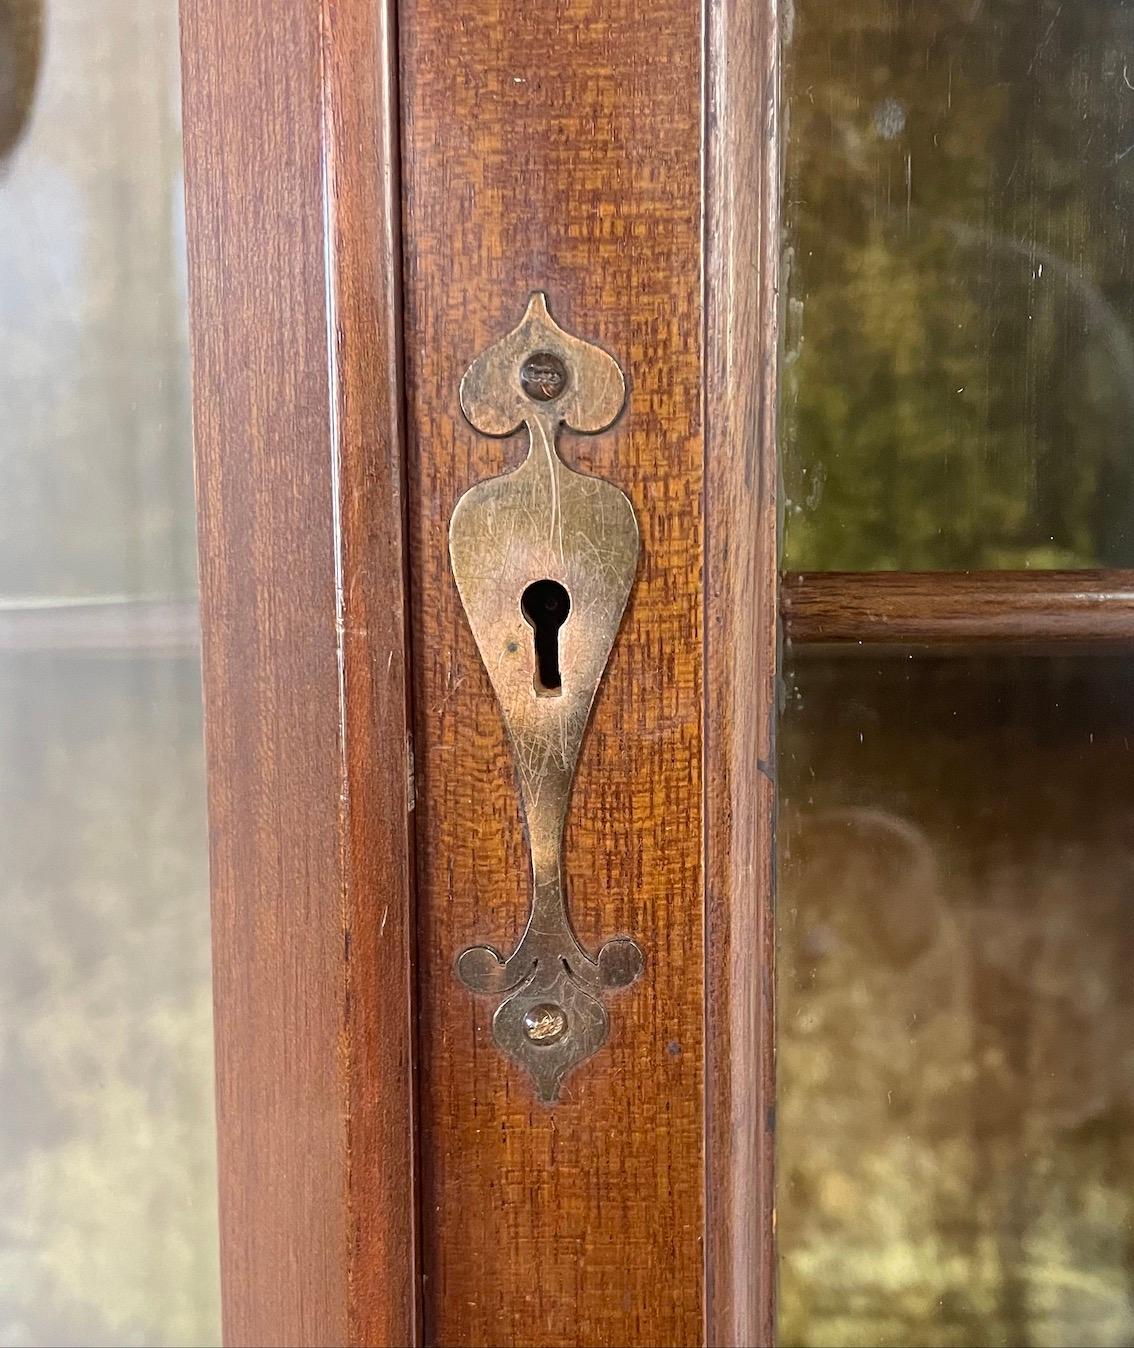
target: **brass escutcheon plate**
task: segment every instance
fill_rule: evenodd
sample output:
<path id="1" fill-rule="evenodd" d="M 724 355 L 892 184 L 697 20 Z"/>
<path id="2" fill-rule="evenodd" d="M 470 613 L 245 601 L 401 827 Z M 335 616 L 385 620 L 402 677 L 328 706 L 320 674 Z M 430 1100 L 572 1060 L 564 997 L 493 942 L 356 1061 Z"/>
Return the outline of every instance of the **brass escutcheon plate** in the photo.
<path id="1" fill-rule="evenodd" d="M 471 426 L 488 436 L 510 436 L 526 425 L 529 437 L 528 457 L 516 470 L 474 485 L 458 500 L 450 524 L 449 545 L 453 574 L 482 659 L 499 702 L 512 746 L 531 855 L 533 893 L 527 925 L 516 949 L 506 958 L 491 945 L 469 947 L 457 959 L 457 976 L 475 992 L 503 996 L 492 1020 L 497 1044 L 529 1071 L 541 1100 L 556 1101 L 564 1076 L 606 1042 L 610 1021 L 601 994 L 633 982 L 644 966 L 642 949 L 627 936 L 608 940 L 593 958 L 571 930 L 562 853 L 565 821 L 580 745 L 634 579 L 640 547 L 634 508 L 623 492 L 606 480 L 573 471 L 559 457 L 557 442 L 561 426 L 586 435 L 606 430 L 618 416 L 626 399 L 624 375 L 610 354 L 561 330 L 550 315 L 544 293 L 535 292 L 519 325 L 472 362 L 460 385 L 461 406 Z"/>

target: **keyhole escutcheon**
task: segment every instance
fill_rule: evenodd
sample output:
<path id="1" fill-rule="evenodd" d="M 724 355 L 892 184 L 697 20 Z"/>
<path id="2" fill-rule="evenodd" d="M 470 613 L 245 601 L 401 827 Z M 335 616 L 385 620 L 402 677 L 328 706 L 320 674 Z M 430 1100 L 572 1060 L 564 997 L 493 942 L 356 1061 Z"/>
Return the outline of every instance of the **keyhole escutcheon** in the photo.
<path id="1" fill-rule="evenodd" d="M 540 696 L 559 696 L 563 688 L 559 664 L 559 631 L 570 613 L 571 603 L 569 593 L 561 583 L 550 579 L 542 579 L 527 585 L 521 597 L 521 611 L 533 632 L 534 660 L 533 688 Z"/>

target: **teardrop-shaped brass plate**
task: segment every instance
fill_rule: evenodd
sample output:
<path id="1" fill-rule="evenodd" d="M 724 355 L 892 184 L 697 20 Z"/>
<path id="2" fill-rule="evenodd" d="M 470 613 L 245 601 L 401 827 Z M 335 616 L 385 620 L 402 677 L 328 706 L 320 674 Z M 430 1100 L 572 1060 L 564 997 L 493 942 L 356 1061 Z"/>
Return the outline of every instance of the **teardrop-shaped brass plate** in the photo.
<path id="1" fill-rule="evenodd" d="M 501 707 L 517 766 L 532 861 L 533 897 L 527 926 L 516 950 L 506 958 L 492 946 L 470 947 L 457 960 L 457 975 L 474 991 L 505 996 L 493 1018 L 493 1034 L 500 1047 L 529 1070 L 542 1100 L 555 1101 L 564 1076 L 606 1042 L 610 1020 L 601 994 L 634 981 L 644 965 L 641 949 L 626 937 L 609 940 L 593 958 L 577 941 L 570 924 L 561 851 L 566 814 L 580 745 L 634 579 L 640 540 L 633 507 L 622 491 L 608 481 L 572 471 L 558 456 L 559 427 L 594 434 L 610 426 L 626 400 L 623 374 L 610 354 L 563 331 L 550 316 L 543 293 L 534 293 L 519 325 L 475 360 L 461 382 L 461 405 L 471 425 L 487 435 L 507 436 L 526 424 L 530 441 L 527 459 L 514 471 L 475 485 L 458 502 L 450 522 L 450 555 L 454 577 L 480 653 Z"/>

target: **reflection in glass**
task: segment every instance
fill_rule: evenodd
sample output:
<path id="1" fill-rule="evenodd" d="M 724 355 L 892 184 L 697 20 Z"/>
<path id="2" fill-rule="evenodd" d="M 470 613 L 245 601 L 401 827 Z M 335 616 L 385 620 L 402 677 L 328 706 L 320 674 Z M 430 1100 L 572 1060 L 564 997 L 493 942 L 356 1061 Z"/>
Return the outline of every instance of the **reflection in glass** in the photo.
<path id="1" fill-rule="evenodd" d="M 205 1344 L 219 1341 L 217 1226 L 204 792 L 194 605 L 194 548 L 178 113 L 177 6 L 169 0 L 0 0 L 0 764 L 0 894 L 0 1342 L 7 1344 Z"/>
<path id="2" fill-rule="evenodd" d="M 7 84 L 9 63 L 19 70 L 41 57 L 27 120 L 0 162 L 0 410 L 0 593 L 5 596 L 194 595 L 195 564 L 178 99 L 177 6 L 164 0 L 44 0 L 1 0 L 0 84 Z M 27 38 L 33 16 L 42 12 L 41 42 Z"/>
<path id="3" fill-rule="evenodd" d="M 780 1341 L 785 1345 L 1116 1345 L 1134 1342 L 1134 695 L 1134 661 L 1117 657 L 934 657 L 922 652 L 915 657 L 796 656 L 781 724 L 779 1138 Z"/>
<path id="4" fill-rule="evenodd" d="M 843 4 L 798 0 L 786 61 L 788 302 L 785 320 L 783 447 L 787 527 L 785 564 L 792 569 L 940 569 L 1134 565 L 1134 22 L 1130 0 L 856 0 Z"/>
<path id="5" fill-rule="evenodd" d="M 1119 1345 L 1134 1341 L 1134 661 L 1111 654 L 983 654 L 788 647 L 779 745 L 779 1164 L 780 1340 L 786 1345 Z M 858 571 L 1127 567 L 1134 564 L 1134 9 L 1130 0 L 856 0 L 844 5 L 798 0 L 786 56 L 788 281 L 782 357 L 785 564 L 789 569 Z"/>

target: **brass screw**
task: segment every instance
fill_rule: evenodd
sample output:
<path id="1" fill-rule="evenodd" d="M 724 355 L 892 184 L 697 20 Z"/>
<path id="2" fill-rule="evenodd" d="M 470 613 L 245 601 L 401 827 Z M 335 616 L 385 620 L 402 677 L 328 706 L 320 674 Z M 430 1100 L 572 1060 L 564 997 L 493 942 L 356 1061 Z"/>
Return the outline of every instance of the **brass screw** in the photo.
<path id="1" fill-rule="evenodd" d="M 553 1044 L 563 1037 L 567 1030 L 568 1022 L 566 1014 L 559 1006 L 548 1003 L 530 1008 L 524 1015 L 522 1024 L 525 1035 L 531 1042 L 541 1045 Z"/>
<path id="2" fill-rule="evenodd" d="M 566 388 L 568 376 L 566 367 L 562 359 L 553 353 L 541 351 L 533 354 L 524 361 L 520 371 L 521 386 L 528 397 L 536 401 L 546 402 L 558 398 Z"/>

